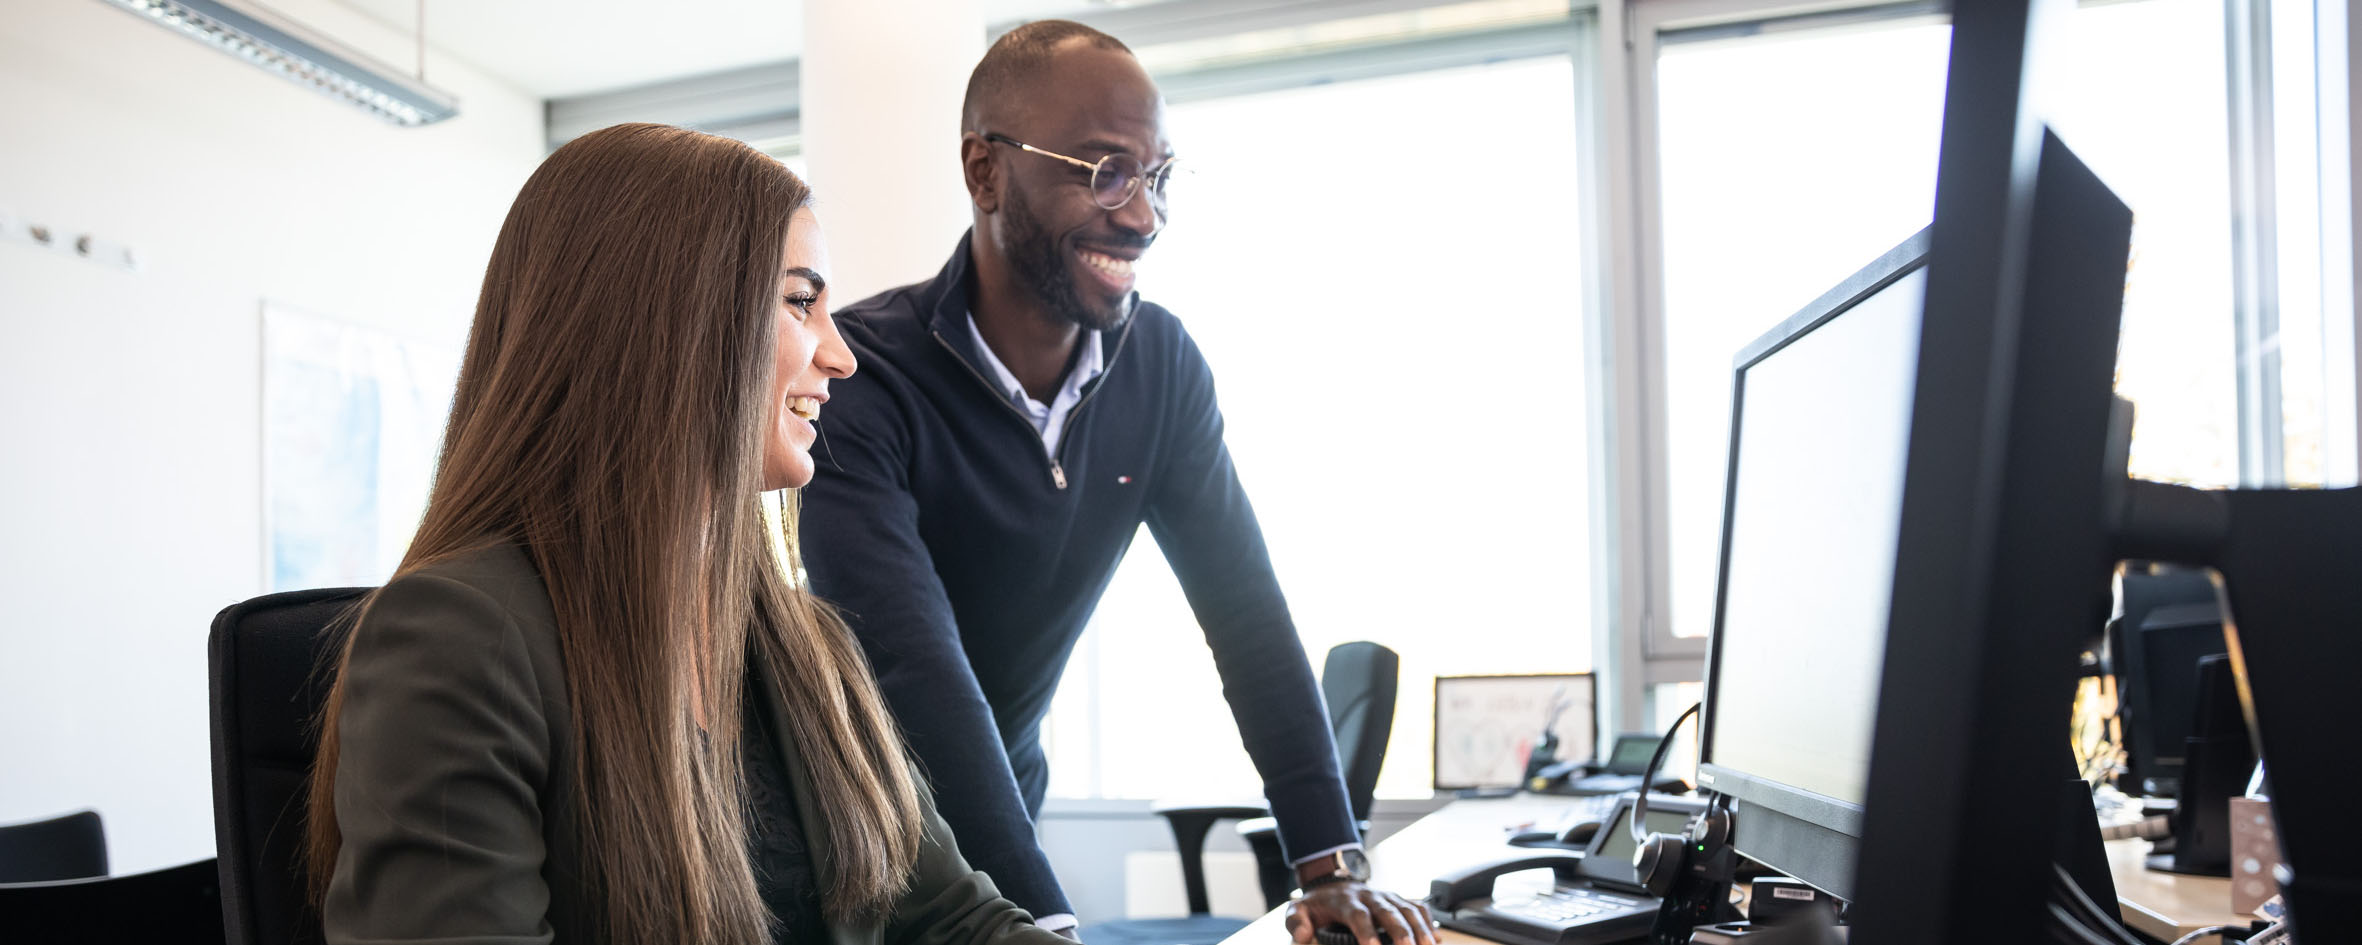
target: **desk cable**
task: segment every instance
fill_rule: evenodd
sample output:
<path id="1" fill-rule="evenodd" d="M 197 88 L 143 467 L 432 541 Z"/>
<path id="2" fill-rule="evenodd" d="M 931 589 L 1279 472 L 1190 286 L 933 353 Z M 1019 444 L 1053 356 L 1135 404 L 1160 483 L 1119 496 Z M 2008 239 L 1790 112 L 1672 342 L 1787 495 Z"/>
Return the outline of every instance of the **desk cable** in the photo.
<path id="1" fill-rule="evenodd" d="M 2120 918 L 2110 916 L 2098 906 L 2062 866 L 2052 863 L 2051 868 L 2051 901 L 2047 907 L 2057 929 L 2070 941 L 2087 945 L 2142 945 L 2142 941 L 2123 926 Z"/>

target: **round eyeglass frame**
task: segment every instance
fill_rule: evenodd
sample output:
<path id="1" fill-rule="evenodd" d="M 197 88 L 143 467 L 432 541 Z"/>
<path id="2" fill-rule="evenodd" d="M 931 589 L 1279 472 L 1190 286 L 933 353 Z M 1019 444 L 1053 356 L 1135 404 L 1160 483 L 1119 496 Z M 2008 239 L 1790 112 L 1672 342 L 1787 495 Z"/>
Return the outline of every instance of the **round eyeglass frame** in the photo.
<path id="1" fill-rule="evenodd" d="M 1138 160 L 1127 153 L 1114 152 L 1094 162 L 1042 149 L 995 132 L 979 132 L 985 141 L 1006 144 L 1021 150 L 1064 162 L 1091 172 L 1090 187 L 1095 205 L 1109 211 L 1121 209 L 1144 190 L 1150 193 L 1151 206 L 1162 216 L 1166 206 L 1165 185 L 1171 178 L 1178 159 L 1168 159 L 1153 168 L 1140 167 Z M 1111 202 L 1106 193 L 1109 188 L 1102 185 L 1103 175 L 1123 173 L 1122 167 L 1113 164 L 1119 159 L 1133 166 L 1129 183 L 1122 188 L 1120 195 Z"/>

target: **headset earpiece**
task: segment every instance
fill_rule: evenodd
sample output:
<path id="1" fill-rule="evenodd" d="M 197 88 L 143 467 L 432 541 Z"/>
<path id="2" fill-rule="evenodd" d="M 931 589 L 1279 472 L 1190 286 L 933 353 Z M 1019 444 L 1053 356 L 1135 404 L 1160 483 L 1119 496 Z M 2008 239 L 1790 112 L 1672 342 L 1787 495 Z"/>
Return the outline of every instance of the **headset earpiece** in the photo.
<path id="1" fill-rule="evenodd" d="M 1645 841 L 1634 850 L 1635 877 L 1651 896 L 1662 898 L 1669 893 L 1674 882 L 1686 866 L 1686 838 L 1681 834 L 1651 833 Z"/>
<path id="2" fill-rule="evenodd" d="M 1701 850 L 1710 855 L 1729 842 L 1732 826 L 1731 814 L 1728 808 L 1716 803 L 1708 809 L 1698 822 L 1692 825 L 1689 838 L 1694 849 Z"/>
<path id="3" fill-rule="evenodd" d="M 1652 896 L 1665 898 L 1689 865 L 1692 856 L 1711 857 L 1729 841 L 1731 822 L 1729 811 L 1717 804 L 1693 818 L 1681 834 L 1653 833 L 1634 851 L 1635 878 Z"/>

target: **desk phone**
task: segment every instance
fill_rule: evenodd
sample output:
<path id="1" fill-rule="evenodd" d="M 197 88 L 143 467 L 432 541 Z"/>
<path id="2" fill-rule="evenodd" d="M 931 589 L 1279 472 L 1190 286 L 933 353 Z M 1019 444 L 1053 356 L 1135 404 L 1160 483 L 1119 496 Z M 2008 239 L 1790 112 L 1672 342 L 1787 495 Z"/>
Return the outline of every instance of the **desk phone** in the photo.
<path id="1" fill-rule="evenodd" d="M 1444 926 L 1511 945 L 1603 945 L 1647 936 L 1661 903 L 1643 889 L 1635 875 L 1632 859 L 1636 846 L 1630 824 L 1635 796 L 1620 797 L 1584 851 L 1515 856 L 1434 880 L 1429 902 Z M 1705 808 L 1700 800 L 1651 795 L 1645 831 L 1680 833 L 1692 816 Z M 1553 883 L 1546 889 L 1506 889 L 1496 895 L 1495 880 L 1509 873 L 1545 868 L 1553 870 Z"/>

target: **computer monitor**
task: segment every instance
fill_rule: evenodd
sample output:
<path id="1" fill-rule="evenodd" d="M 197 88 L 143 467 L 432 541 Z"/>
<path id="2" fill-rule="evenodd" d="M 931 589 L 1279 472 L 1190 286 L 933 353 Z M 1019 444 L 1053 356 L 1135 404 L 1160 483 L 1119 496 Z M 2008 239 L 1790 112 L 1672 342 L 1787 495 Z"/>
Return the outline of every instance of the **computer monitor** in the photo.
<path id="1" fill-rule="evenodd" d="M 2130 212 L 2036 117 L 2027 76 L 2037 41 L 2035 2 L 1955 4 L 1934 223 L 1742 355 L 1725 519 L 1724 561 L 1701 736 L 1701 785 L 1733 797 L 1733 844 L 1740 852 L 1852 902 L 1853 942 L 1963 943 L 1988 939 L 1994 929 L 2034 930 L 2047 926 L 2062 784 L 2061 746 L 2080 644 L 2106 617 L 2111 390 L 2131 223 Z"/>
<path id="2" fill-rule="evenodd" d="M 1735 849 L 1838 897 L 1850 899 L 1888 611 L 1930 237 L 1922 230 L 1737 353 L 1735 364 L 1721 565 L 1700 735 L 1699 785 L 1734 799 Z"/>
<path id="3" fill-rule="evenodd" d="M 2184 767 L 2185 741 L 2194 733 L 2199 701 L 2199 661 L 2228 653 L 2221 607 L 2211 575 L 2203 570 L 2137 562 L 2128 564 L 2118 580 L 2120 614 L 2111 622 L 2108 643 L 2111 671 L 2116 680 L 2126 754 L 2125 774 L 2118 787 L 2134 795 L 2177 797 Z"/>
<path id="4" fill-rule="evenodd" d="M 1893 729 L 1929 759 L 1966 755 L 1987 720 L 1896 712 L 1892 640 L 1918 645 L 1941 624 L 1930 618 L 1926 576 L 1903 571 L 1935 551 L 1992 553 L 1992 536 L 1911 517 L 1911 490 L 1949 486 L 1965 469 L 1928 466 L 1926 443 L 1980 435 L 1979 427 L 1931 426 L 1921 401 L 1931 389 L 1952 397 L 1965 369 L 1950 341 L 1927 337 L 1945 263 L 1939 223 L 1907 240 L 1744 349 L 1737 358 L 1720 577 L 1700 736 L 1700 786 L 1732 798 L 1735 850 L 1845 900 L 1864 899 L 1870 866 L 1857 859 L 1874 824 L 1874 760 L 1911 757 L 1877 745 Z M 2060 650 L 2054 687 L 2027 684 L 2009 690 L 2052 730 L 2016 772 L 1956 772 L 1969 779 L 2023 781 L 2009 804 L 2043 804 L 2002 842 L 2023 849 L 2022 879 L 2042 881 L 2051 858 L 2059 756 L 2039 753 L 2063 738 L 2076 627 L 2105 589 L 2108 571 L 2099 500 L 2116 326 L 2129 236 L 2129 214 L 2056 138 L 2045 135 L 2021 269 L 2020 356 L 2021 410 L 2059 413 L 2028 424 L 2027 441 L 1996 444 L 2022 464 L 2031 491 L 2068 495 L 2029 502 L 2009 560 L 1999 567 L 2023 593 L 2008 600 Z M 1952 495 L 1953 513 L 2014 507 L 1989 495 Z M 2082 499 L 2057 483 L 2074 475 L 2087 481 Z M 2054 526 L 2065 537 L 2054 548 L 2042 536 Z M 1932 864 L 1921 861 L 1900 870 L 1925 876 Z M 2062 441 L 2086 433 L 2090 442 L 2070 449 Z M 1889 802 L 1909 814 L 1912 801 Z"/>
<path id="5" fill-rule="evenodd" d="M 2362 488 L 2196 490 L 2125 478 L 2129 418 L 2118 413 L 2112 391 L 2132 214 L 2039 119 L 2039 50 L 2065 0 L 1983 0 L 1952 4 L 1951 52 L 1886 637 L 1863 802 L 1850 942 L 1959 945 L 2080 924 L 2087 938 L 2092 913 L 2063 888 L 2054 864 L 2069 816 L 2058 802 L 2061 726 L 2079 671 L 2077 653 L 2106 614 L 2106 580 L 2120 557 L 2210 566 L 2222 573 L 2243 717 L 2270 767 L 2281 864 L 2275 872 L 2295 937 L 2332 930 L 2362 907 L 2362 821 L 2347 816 L 2357 757 L 2344 742 L 2320 736 L 2319 720 L 2362 716 L 2362 693 L 2350 678 L 2362 659 L 2362 635 L 2322 630 L 2362 626 L 2362 598 L 2351 587 L 2362 566 Z"/>
<path id="6" fill-rule="evenodd" d="M 2054 927 L 2055 837 L 2066 825 L 2059 805 L 2062 743 L 2083 643 L 2106 618 L 2106 587 L 2116 559 L 2108 520 L 2123 488 L 2110 480 L 2112 390 L 2132 214 L 2039 120 L 2035 61 L 2048 15 L 2064 15 L 2064 3 L 1992 0 L 1953 4 L 1946 101 L 1893 574 L 1850 920 L 1853 942 L 1959 945 Z"/>

